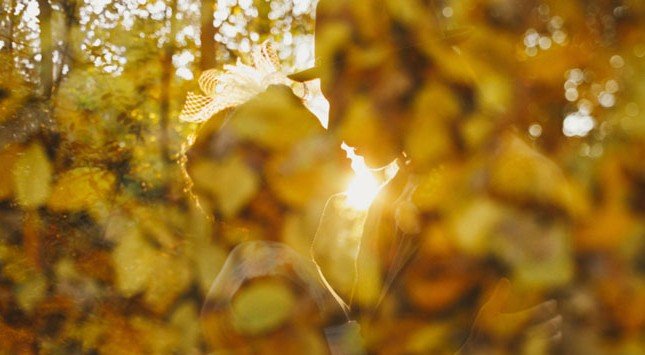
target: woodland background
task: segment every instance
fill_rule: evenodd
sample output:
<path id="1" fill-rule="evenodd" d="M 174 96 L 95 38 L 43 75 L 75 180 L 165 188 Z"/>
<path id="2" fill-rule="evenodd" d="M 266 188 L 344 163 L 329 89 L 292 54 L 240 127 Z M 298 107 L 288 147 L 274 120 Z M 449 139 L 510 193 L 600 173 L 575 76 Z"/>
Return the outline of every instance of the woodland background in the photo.
<path id="1" fill-rule="evenodd" d="M 188 90 L 195 90 L 200 72 L 248 56 L 251 46 L 272 38 L 288 72 L 307 68 L 312 62 L 315 3 L 303 0 L 139 0 L 93 1 L 1 0 L 0 21 L 0 352 L 9 354 L 132 353 L 200 353 L 214 351 L 198 319 L 203 300 L 229 251 L 243 240 L 276 240 L 307 254 L 326 198 L 342 190 L 350 169 L 336 142 L 345 140 L 377 167 L 404 149 L 411 158 L 421 182 L 413 197 L 422 224 L 420 252 L 387 300 L 383 316 L 369 328 L 368 347 L 383 353 L 449 353 L 456 350 L 467 335 L 477 310 L 500 276 L 510 277 L 522 306 L 556 297 L 564 318 L 564 340 L 553 352 L 572 354 L 641 354 L 645 349 L 645 4 L 637 0 L 549 1 L 466 0 L 462 1 L 388 0 L 391 26 L 399 31 L 344 65 L 346 83 L 381 50 L 404 48 L 407 41 L 424 39 L 421 62 L 396 63 L 395 70 L 374 72 L 375 86 L 415 85 L 414 96 L 407 99 L 415 112 L 392 123 L 381 120 L 357 85 L 349 85 L 346 94 L 351 110 L 325 132 L 288 90 L 277 86 L 237 110 L 217 116 L 202 127 L 177 120 Z M 288 353 L 295 339 L 313 353 L 324 353 L 324 339 L 314 326 L 285 326 L 300 299 L 295 291 L 280 283 L 245 289 L 250 303 L 281 305 L 264 325 L 246 337 L 257 351 Z M 347 2 L 362 23 L 369 24 L 372 18 L 363 1 Z M 519 341 L 513 352 L 546 353 Z M 330 35 L 328 43 L 343 47 L 343 36 Z M 500 339 L 517 330 L 500 329 Z"/>

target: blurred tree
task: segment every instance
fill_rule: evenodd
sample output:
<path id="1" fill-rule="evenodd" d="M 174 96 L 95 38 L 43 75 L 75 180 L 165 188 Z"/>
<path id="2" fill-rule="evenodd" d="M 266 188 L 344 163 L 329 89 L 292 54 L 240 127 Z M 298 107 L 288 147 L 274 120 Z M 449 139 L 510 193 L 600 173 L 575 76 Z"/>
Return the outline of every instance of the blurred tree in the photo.
<path id="1" fill-rule="evenodd" d="M 51 97 L 53 85 L 53 53 L 54 49 L 52 27 L 52 7 L 49 0 L 38 0 L 39 11 L 38 20 L 40 27 L 40 82 L 42 99 L 47 100 Z"/>
<path id="2" fill-rule="evenodd" d="M 214 16 L 215 2 L 214 0 L 201 0 L 201 22 L 200 41 L 201 45 L 200 68 L 203 71 L 213 68 L 217 65 L 216 45 L 215 38 Z"/>

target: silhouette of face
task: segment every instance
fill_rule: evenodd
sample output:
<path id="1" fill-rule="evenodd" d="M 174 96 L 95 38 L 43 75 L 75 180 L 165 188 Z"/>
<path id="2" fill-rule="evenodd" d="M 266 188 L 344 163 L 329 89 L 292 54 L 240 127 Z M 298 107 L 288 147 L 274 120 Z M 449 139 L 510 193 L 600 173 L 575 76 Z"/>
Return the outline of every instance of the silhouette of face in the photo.
<path id="1" fill-rule="evenodd" d="M 428 83 L 436 83 L 438 78 L 433 76 L 436 71 L 429 52 L 435 47 L 451 50 L 447 42 L 436 41 L 437 25 L 432 18 L 427 19 L 428 34 L 424 35 L 410 32 L 409 26 L 382 1 L 373 1 L 363 5 L 352 2 L 333 3 L 322 1 L 318 4 L 315 33 L 315 56 L 316 60 L 315 77 L 320 79 L 322 92 L 330 103 L 329 128 L 351 146 L 357 148 L 357 153 L 365 156 L 370 166 L 384 165 L 406 150 L 405 136 L 411 122 L 421 114 L 417 102 Z M 424 106 L 424 115 L 432 116 L 431 112 Z M 437 43 L 428 43 L 432 37 Z"/>

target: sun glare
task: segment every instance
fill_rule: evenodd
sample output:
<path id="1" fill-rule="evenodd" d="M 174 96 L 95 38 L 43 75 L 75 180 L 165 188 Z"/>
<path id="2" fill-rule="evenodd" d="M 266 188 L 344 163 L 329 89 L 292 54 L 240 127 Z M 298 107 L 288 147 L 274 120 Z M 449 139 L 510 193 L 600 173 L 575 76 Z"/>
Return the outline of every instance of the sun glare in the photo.
<path id="1" fill-rule="evenodd" d="M 351 147 L 343 142 L 340 147 L 347 153 L 347 157 L 351 160 L 351 167 L 354 172 L 354 177 L 351 179 L 345 192 L 347 205 L 356 210 L 364 211 L 368 209 L 378 194 L 380 189 L 395 175 L 398 170 L 398 165 L 394 162 L 386 167 L 386 175 L 384 181 L 379 181 L 373 172 L 377 170 L 371 169 L 367 166 L 363 157 L 355 153 L 355 148 Z"/>
<path id="2" fill-rule="evenodd" d="M 346 191 L 347 199 L 347 204 L 351 207 L 357 210 L 367 210 L 379 192 L 379 186 L 376 180 L 372 174 L 368 172 L 357 172 L 354 178 L 350 182 Z"/>

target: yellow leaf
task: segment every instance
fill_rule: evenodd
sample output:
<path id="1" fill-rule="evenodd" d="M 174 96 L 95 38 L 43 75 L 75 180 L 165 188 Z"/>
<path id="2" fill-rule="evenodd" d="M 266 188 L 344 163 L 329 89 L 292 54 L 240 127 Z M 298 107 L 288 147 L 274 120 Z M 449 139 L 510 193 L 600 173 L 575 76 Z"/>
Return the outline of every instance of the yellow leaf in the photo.
<path id="1" fill-rule="evenodd" d="M 434 169 L 420 176 L 419 180 L 419 184 L 412 196 L 413 203 L 422 211 L 442 211 L 450 208 L 458 199 L 457 197 L 459 192 L 460 180 L 462 173 L 458 166 L 443 166 L 437 169 Z"/>
<path id="2" fill-rule="evenodd" d="M 296 304 L 296 300 L 292 292 L 285 284 L 273 281 L 268 280 L 256 282 L 241 290 L 233 301 L 232 307 L 233 311 L 233 325 L 238 332 L 248 335 L 255 335 L 265 333 L 275 329 L 284 323 L 291 315 Z"/>
<path id="3" fill-rule="evenodd" d="M 109 196 L 116 180 L 115 176 L 111 173 L 98 168 L 84 167 L 67 171 L 60 175 L 57 180 L 47 204 L 49 208 L 55 211 L 72 211 L 90 208 L 106 200 Z"/>
<path id="4" fill-rule="evenodd" d="M 148 282 L 156 267 L 157 268 L 155 251 L 151 245 L 144 239 L 137 227 L 127 228 L 125 233 L 121 236 L 118 244 L 112 255 L 116 273 L 116 287 L 124 296 L 128 297 L 145 290 Z"/>
<path id="5" fill-rule="evenodd" d="M 450 226 L 454 234 L 456 245 L 467 254 L 481 256 L 487 252 L 490 234 L 494 231 L 504 213 L 503 209 L 491 200 L 484 198 L 476 198 L 465 206 L 452 214 L 450 220 Z"/>
<path id="6" fill-rule="evenodd" d="M 255 194 L 258 188 L 259 184 L 258 178 L 253 170 L 244 164 L 244 163 L 239 157 L 231 157 L 220 163 L 216 163 L 204 160 L 195 163 L 190 169 L 190 174 L 197 188 L 200 188 L 212 194 L 218 204 L 219 209 L 225 217 L 233 217 L 248 203 Z"/>
<path id="7" fill-rule="evenodd" d="M 32 312 L 39 302 L 46 296 L 47 286 L 47 282 L 44 276 L 40 275 L 36 275 L 18 286 L 16 292 L 16 297 L 19 307 L 29 313 Z"/>
<path id="8" fill-rule="evenodd" d="M 44 204 L 47 200 L 51 192 L 51 186 L 52 168 L 47 156 L 42 146 L 38 143 L 34 143 L 19 157 L 14 166 L 13 171 L 13 182 L 16 200 L 21 207 L 28 208 L 36 208 Z"/>
<path id="9" fill-rule="evenodd" d="M 570 187 L 570 183 L 561 168 L 553 161 L 530 146 L 519 138 L 513 135 L 509 135 L 504 139 L 498 154 L 494 158 L 491 170 L 491 188 L 497 193 L 511 200 L 536 202 L 540 204 L 554 205 L 567 210 L 570 204 L 569 197 L 573 192 Z"/>
<path id="10" fill-rule="evenodd" d="M 144 295 L 144 299 L 149 306 L 156 312 L 161 314 L 166 312 L 168 308 L 186 288 L 191 280 L 191 273 L 185 260 L 176 255 L 162 253 L 161 250 L 156 250 L 152 262 L 153 271 L 146 285 L 147 289 Z"/>

